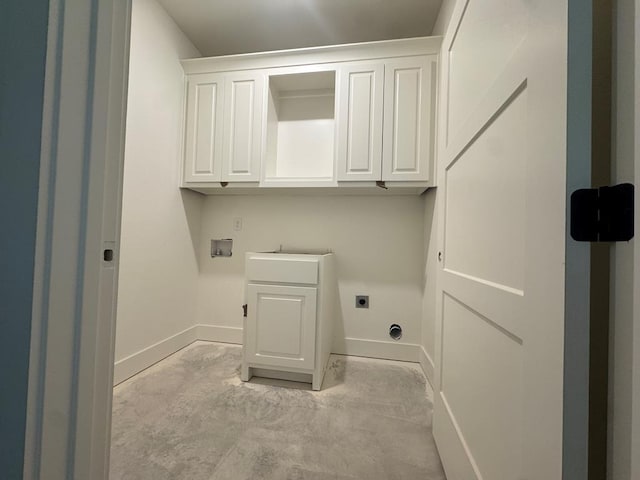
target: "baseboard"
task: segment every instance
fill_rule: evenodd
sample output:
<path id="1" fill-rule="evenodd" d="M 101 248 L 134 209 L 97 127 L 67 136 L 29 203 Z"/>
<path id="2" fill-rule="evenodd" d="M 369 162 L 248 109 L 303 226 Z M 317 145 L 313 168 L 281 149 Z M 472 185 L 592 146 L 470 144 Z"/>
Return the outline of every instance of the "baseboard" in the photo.
<path id="1" fill-rule="evenodd" d="M 209 325 L 200 324 L 195 327 L 197 330 L 197 340 L 237 344 L 243 344 L 242 333 L 243 329 L 238 327 L 232 327 Z"/>
<path id="2" fill-rule="evenodd" d="M 423 346 L 419 346 L 419 362 L 426 378 L 433 390 L 434 382 L 434 363 L 432 359 L 426 351 Z"/>
<path id="3" fill-rule="evenodd" d="M 184 330 L 176 334 L 115 362 L 114 369 L 114 386 L 138 373 L 179 350 L 192 343 L 198 339 L 196 326 Z"/>
<path id="4" fill-rule="evenodd" d="M 197 340 L 237 344 L 242 344 L 242 328 L 199 324 L 187 329 L 116 362 L 114 368 L 114 386 L 120 383 Z M 433 377 L 433 364 L 420 345 L 403 343 L 349 338 L 345 338 L 342 346 L 334 348 L 332 353 L 365 357 L 413 362 L 420 363 L 430 383 Z M 422 360 L 424 355 L 427 360 Z"/>
<path id="5" fill-rule="evenodd" d="M 413 344 L 350 338 L 345 338 L 343 345 L 333 347 L 332 353 L 392 360 L 396 360 L 414 362 L 419 362 L 419 353 L 421 346 Z"/>
<path id="6" fill-rule="evenodd" d="M 446 445 L 447 449 L 438 449 L 445 473 L 447 478 L 458 479 L 478 480 L 482 478 L 475 462 L 446 399 L 444 394 L 441 393 L 436 396 L 435 402 L 436 402 L 435 408 L 439 414 L 433 418 L 433 434 L 438 445 Z"/>

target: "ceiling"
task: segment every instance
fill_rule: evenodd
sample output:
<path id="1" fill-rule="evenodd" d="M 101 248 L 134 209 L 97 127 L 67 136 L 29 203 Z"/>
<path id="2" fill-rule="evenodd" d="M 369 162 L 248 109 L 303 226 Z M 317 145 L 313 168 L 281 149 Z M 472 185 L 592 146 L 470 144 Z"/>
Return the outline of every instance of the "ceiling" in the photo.
<path id="1" fill-rule="evenodd" d="M 359 42 L 430 35 L 441 4 L 443 0 L 159 0 L 169 14 L 204 56 L 211 56 Z"/>

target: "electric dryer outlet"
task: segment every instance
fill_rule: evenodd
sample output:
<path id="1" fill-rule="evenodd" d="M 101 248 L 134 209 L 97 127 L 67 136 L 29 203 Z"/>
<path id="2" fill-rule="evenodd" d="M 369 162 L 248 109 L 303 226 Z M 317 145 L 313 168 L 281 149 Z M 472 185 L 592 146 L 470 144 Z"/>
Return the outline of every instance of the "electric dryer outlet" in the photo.
<path id="1" fill-rule="evenodd" d="M 367 295 L 356 295 L 355 300 L 355 307 L 358 308 L 364 308 L 368 309 L 369 307 L 369 296 Z"/>

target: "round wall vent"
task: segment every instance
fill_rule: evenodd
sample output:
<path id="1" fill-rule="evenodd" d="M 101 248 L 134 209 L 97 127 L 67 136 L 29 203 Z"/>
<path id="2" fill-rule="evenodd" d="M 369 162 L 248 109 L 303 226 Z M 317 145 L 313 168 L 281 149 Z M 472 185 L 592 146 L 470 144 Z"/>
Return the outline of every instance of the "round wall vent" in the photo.
<path id="1" fill-rule="evenodd" d="M 392 324 L 389 329 L 389 335 L 392 339 L 397 340 L 399 340 L 402 336 L 402 329 L 400 325 L 396 324 Z"/>

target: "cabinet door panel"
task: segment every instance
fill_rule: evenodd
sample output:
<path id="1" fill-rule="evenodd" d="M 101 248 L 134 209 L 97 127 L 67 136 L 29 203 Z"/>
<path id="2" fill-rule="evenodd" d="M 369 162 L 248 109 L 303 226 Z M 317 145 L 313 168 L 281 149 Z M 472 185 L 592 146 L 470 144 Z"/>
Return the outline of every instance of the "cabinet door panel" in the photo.
<path id="1" fill-rule="evenodd" d="M 221 75 L 201 75 L 188 79 L 187 92 L 186 123 L 185 135 L 184 182 L 213 182 L 220 181 L 222 153 L 222 122 L 223 104 L 222 99 L 223 81 Z"/>
<path id="2" fill-rule="evenodd" d="M 306 287 L 248 284 L 248 309 L 246 325 L 246 336 L 245 354 L 248 362 L 269 367 L 288 367 L 310 369 L 314 368 L 317 288 Z"/>
<path id="3" fill-rule="evenodd" d="M 339 75 L 340 91 L 338 118 L 338 181 L 369 180 L 381 180 L 382 133 L 383 85 L 384 68 L 382 64 L 364 64 L 356 63 L 341 67 Z"/>
<path id="4" fill-rule="evenodd" d="M 382 179 L 386 181 L 408 180 L 413 181 L 430 181 L 433 135 L 436 62 L 436 56 L 421 56 L 419 57 L 410 57 L 389 61 L 385 64 L 384 125 Z"/>
<path id="5" fill-rule="evenodd" d="M 258 181 L 260 164 L 262 152 L 262 125 L 264 89 L 264 79 L 262 74 L 253 72 L 246 74 L 235 74 L 227 76 L 226 81 L 225 104 L 225 131 L 222 181 Z"/>

